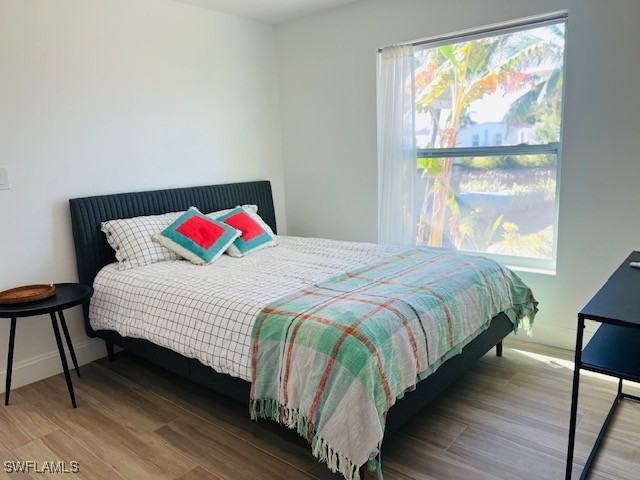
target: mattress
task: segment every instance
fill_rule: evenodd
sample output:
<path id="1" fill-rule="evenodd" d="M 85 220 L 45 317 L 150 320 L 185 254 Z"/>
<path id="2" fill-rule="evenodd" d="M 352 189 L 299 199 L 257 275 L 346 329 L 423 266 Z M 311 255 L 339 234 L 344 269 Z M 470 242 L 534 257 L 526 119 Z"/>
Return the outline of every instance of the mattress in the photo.
<path id="1" fill-rule="evenodd" d="M 211 265 L 198 266 L 182 260 L 168 261 L 118 272 L 115 263 L 105 266 L 95 278 L 89 314 L 91 326 L 96 330 L 114 330 L 123 336 L 144 339 L 175 351 L 184 356 L 196 359 L 218 372 L 235 376 L 247 381 L 251 380 L 250 348 L 252 327 L 260 311 L 273 301 L 338 275 L 375 263 L 383 261 L 405 250 L 401 247 L 297 237 L 278 236 L 278 247 L 257 251 L 243 258 L 234 258 L 224 255 Z"/>

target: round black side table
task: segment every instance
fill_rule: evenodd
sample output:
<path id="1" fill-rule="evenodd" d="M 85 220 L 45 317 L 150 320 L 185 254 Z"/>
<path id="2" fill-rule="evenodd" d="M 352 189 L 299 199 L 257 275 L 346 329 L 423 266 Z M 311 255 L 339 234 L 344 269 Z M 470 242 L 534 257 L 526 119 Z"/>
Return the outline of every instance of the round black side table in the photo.
<path id="1" fill-rule="evenodd" d="M 53 329 L 73 408 L 77 407 L 71 378 L 57 320 L 56 313 L 59 319 L 73 363 L 76 372 L 79 378 L 80 373 L 76 357 L 64 316 L 63 310 L 88 302 L 93 293 L 93 288 L 87 285 L 72 283 L 56 284 L 56 294 L 49 298 L 38 301 L 20 304 L 0 305 L 0 318 L 11 318 L 5 396 L 5 405 L 9 405 L 13 360 L 15 335 L 17 318 L 48 314 L 50 315 Z"/>

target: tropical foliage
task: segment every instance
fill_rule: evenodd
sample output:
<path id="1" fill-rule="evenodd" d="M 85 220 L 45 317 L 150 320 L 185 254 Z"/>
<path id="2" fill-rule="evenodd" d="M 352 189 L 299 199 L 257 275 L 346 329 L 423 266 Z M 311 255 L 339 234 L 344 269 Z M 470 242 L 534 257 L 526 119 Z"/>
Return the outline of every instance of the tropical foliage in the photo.
<path id="1" fill-rule="evenodd" d="M 564 24 L 556 24 L 420 50 L 415 53 L 418 64 L 416 72 L 416 111 L 428 114 L 431 123 L 428 146 L 432 148 L 453 148 L 458 146 L 459 130 L 474 123 L 474 106 L 478 101 L 500 97 L 511 103 L 502 120 L 509 126 L 526 124 L 534 126 L 532 143 L 543 144 L 559 141 L 560 134 L 564 44 Z M 449 229 L 450 237 L 457 248 L 461 248 L 465 241 L 484 251 L 503 225 L 503 215 L 498 215 L 481 225 L 478 221 L 482 213 L 478 209 L 462 212 L 451 186 L 453 163 L 463 168 L 482 170 L 496 169 L 556 167 L 557 156 L 539 154 L 484 157 L 452 158 L 418 158 L 417 168 L 426 182 L 418 225 L 416 242 L 420 244 L 426 242 L 431 246 L 442 246 L 445 229 Z M 503 228 L 503 236 L 510 233 L 510 242 L 518 238 Z"/>

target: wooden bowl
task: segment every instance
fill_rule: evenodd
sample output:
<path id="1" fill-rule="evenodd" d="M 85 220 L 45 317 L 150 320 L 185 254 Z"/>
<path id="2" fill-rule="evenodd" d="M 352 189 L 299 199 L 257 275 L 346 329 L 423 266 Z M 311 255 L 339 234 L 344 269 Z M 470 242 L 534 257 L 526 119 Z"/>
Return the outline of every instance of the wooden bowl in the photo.
<path id="1" fill-rule="evenodd" d="M 45 299 L 53 296 L 56 292 L 56 287 L 52 284 L 39 284 L 35 285 L 31 285 L 14 288 L 0 292 L 0 304 L 15 304 L 33 302 Z"/>

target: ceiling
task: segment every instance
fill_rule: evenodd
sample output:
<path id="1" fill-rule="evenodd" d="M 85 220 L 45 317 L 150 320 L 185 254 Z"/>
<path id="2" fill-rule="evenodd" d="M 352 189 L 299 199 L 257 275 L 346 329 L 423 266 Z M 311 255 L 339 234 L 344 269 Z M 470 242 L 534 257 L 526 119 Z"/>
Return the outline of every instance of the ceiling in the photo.
<path id="1" fill-rule="evenodd" d="M 359 0 L 175 0 L 180 2 L 218 11 L 237 15 L 273 24 L 278 24 L 308 15 L 340 6 L 354 3 Z"/>

